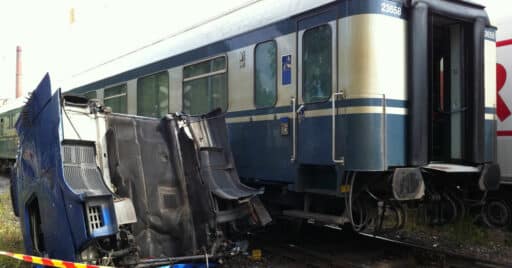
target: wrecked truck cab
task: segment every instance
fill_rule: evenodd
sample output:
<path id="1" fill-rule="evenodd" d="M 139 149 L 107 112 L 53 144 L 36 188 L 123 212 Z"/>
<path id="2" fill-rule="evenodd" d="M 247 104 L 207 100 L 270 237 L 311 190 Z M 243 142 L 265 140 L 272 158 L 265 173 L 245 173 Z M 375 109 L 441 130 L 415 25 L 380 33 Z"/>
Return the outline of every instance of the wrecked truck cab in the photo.
<path id="1" fill-rule="evenodd" d="M 94 264 L 125 266 L 142 266 L 163 265 L 177 261 L 198 260 L 204 256 L 212 258 L 231 250 L 228 235 L 236 231 L 237 224 L 266 225 L 271 219 L 257 197 L 263 190 L 247 187 L 239 181 L 227 137 L 224 116 L 218 110 L 204 116 L 168 115 L 160 119 L 110 113 L 108 108 L 79 97 L 62 96 L 58 90 L 52 95 L 48 74 L 28 100 L 16 125 L 20 140 L 13 194 L 15 210 L 20 216 L 26 252 L 30 254 Z"/>

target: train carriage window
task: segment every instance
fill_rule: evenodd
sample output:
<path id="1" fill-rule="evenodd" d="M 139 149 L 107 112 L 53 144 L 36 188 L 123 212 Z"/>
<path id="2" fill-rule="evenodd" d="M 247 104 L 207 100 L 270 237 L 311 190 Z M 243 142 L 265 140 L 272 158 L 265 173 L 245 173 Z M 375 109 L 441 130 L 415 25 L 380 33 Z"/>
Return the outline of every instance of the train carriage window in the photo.
<path id="1" fill-rule="evenodd" d="M 6 130 L 7 132 L 10 127 L 10 120 L 9 115 L 6 114 L 2 119 L 2 127 L 4 131 L 4 135 Z"/>
<path id="2" fill-rule="evenodd" d="M 276 74 L 277 70 L 277 53 L 276 42 L 272 40 L 273 41 L 268 41 L 258 44 L 255 48 L 255 61 L 254 66 L 255 76 L 255 90 L 254 95 L 256 107 L 260 108 L 265 107 L 269 107 L 275 105 L 277 98 L 277 78 Z"/>
<path id="3" fill-rule="evenodd" d="M 216 58 L 183 67 L 183 112 L 194 115 L 206 113 L 216 108 L 220 108 L 225 112 L 227 108 L 227 79 L 226 56 L 221 56 Z"/>
<path id="4" fill-rule="evenodd" d="M 142 116 L 159 117 L 163 116 L 168 113 L 169 105 L 169 77 L 167 71 L 148 76 L 138 79 L 137 90 L 137 114 Z"/>
<path id="5" fill-rule="evenodd" d="M 302 77 L 303 99 L 305 103 L 319 102 L 328 100 L 332 90 L 332 35 L 330 25 L 322 25 L 305 31 L 303 35 L 302 60 Z"/>
<path id="6" fill-rule="evenodd" d="M 14 127 L 19 117 L 20 113 L 18 110 L 17 112 L 15 112 L 13 117 L 13 121 Z"/>
<path id="7" fill-rule="evenodd" d="M 91 99 L 97 99 L 97 91 L 93 90 L 94 91 L 89 91 L 83 94 L 84 97 L 90 100 Z"/>
<path id="8" fill-rule="evenodd" d="M 103 101 L 105 106 L 111 107 L 112 111 L 112 112 L 119 113 L 126 113 L 127 111 L 127 88 L 126 84 L 122 84 L 124 85 L 120 85 L 105 89 L 104 92 L 104 101 Z"/>

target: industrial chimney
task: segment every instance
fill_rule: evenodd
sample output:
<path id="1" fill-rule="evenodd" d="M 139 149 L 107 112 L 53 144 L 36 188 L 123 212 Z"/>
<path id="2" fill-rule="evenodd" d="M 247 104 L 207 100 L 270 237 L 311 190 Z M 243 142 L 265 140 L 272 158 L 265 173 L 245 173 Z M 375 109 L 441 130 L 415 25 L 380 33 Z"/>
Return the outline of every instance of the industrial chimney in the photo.
<path id="1" fill-rule="evenodd" d="M 20 46 L 17 46 L 16 49 L 16 98 L 18 98 L 22 96 L 22 80 L 21 82 L 22 76 L 22 72 L 21 53 L 22 51 Z"/>

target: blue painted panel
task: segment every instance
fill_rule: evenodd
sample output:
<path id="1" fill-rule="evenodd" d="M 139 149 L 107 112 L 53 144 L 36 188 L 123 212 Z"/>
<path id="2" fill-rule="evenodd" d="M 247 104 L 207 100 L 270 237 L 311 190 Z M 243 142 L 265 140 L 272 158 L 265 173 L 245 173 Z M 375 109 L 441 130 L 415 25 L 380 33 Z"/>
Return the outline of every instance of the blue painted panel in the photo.
<path id="1" fill-rule="evenodd" d="M 290 55 L 284 55 L 286 56 L 282 56 L 282 85 L 287 85 L 291 84 L 291 75 L 292 77 L 291 70 L 292 56 Z"/>
<path id="2" fill-rule="evenodd" d="M 324 10 L 319 13 L 315 14 L 300 20 L 298 23 L 298 29 L 301 30 L 312 28 L 326 23 L 334 20 L 339 16 L 337 15 L 338 9 L 336 8 L 329 8 Z"/>
<path id="3" fill-rule="evenodd" d="M 16 127 L 20 140 L 20 170 L 17 176 L 17 186 L 18 204 L 22 219 L 22 230 L 27 253 L 33 253 L 27 210 L 28 203 L 37 197 L 41 218 L 41 229 L 44 236 L 44 253 L 53 258 L 75 261 L 76 255 L 91 239 L 87 233 L 84 213 L 82 196 L 74 194 L 64 180 L 61 152 L 61 139 L 62 135 L 61 122 L 61 117 L 60 91 L 51 96 L 50 76 L 46 75 L 23 109 L 22 115 L 18 121 Z M 110 217 L 104 217 L 107 222 Z"/>
<path id="4" fill-rule="evenodd" d="M 46 75 L 32 95 L 24 109 L 16 126 L 20 140 L 21 148 L 21 174 L 18 174 L 18 189 L 19 203 L 22 221 L 22 230 L 27 252 L 32 253 L 32 245 L 26 205 L 30 201 L 37 197 L 42 222 L 41 227 L 44 236 L 44 245 L 49 256 L 69 260 L 75 260 L 76 246 L 73 240 L 73 235 L 68 221 L 62 189 L 62 164 L 60 154 L 60 94 L 55 94 L 52 98 L 49 75 Z"/>
<path id="5" fill-rule="evenodd" d="M 493 162 L 497 161 L 495 156 L 497 152 L 496 151 L 496 121 L 494 120 L 485 120 L 484 133 L 484 161 L 489 162 Z"/>
<path id="6" fill-rule="evenodd" d="M 496 108 L 492 107 L 485 107 L 485 113 L 490 113 L 495 114 L 496 112 Z"/>
<path id="7" fill-rule="evenodd" d="M 399 18 L 406 19 L 408 15 L 401 1 L 391 0 L 349 0 L 347 1 L 343 1 L 343 4 L 340 8 L 340 17 L 345 17 L 353 15 L 364 14 L 381 14 L 385 15 Z"/>
<path id="8" fill-rule="evenodd" d="M 406 115 L 387 115 L 386 124 L 386 138 L 387 166 L 406 166 Z"/>
<path id="9" fill-rule="evenodd" d="M 238 172 L 241 177 L 248 178 L 285 182 L 292 182 L 295 178 L 293 165 L 290 161 L 292 151 L 291 142 L 291 135 L 285 136 L 280 136 L 280 120 L 274 120 L 272 121 L 261 121 L 241 123 L 233 123 L 228 125 L 229 137 L 233 152 Z"/>
<path id="10" fill-rule="evenodd" d="M 347 129 L 346 140 L 345 166 L 347 170 L 383 170 L 387 168 L 384 162 L 383 145 L 384 141 L 383 124 L 383 119 L 381 114 L 354 114 L 354 115 L 345 115 Z"/>
<path id="11" fill-rule="evenodd" d="M 291 143 L 292 136 L 280 136 L 280 120 L 237 123 L 229 124 L 230 140 L 236 161 L 238 171 L 242 177 L 284 182 L 295 182 L 297 178 L 297 169 L 300 164 L 333 165 L 332 157 L 331 116 L 304 118 L 299 121 L 297 143 L 298 157 L 296 165 L 290 162 L 290 158 L 292 150 Z M 336 141 L 338 157 L 343 156 L 346 162 L 346 169 L 357 170 L 385 170 L 389 166 L 404 166 L 406 162 L 405 130 L 406 120 L 406 115 L 386 115 L 386 159 L 383 159 L 382 118 L 382 114 L 350 114 L 352 115 L 337 116 L 336 128 Z"/>
<path id="12" fill-rule="evenodd" d="M 316 117 L 299 119 L 298 128 L 297 146 L 298 154 L 298 162 L 302 164 L 330 165 L 334 164 L 332 160 L 332 119 L 329 115 L 324 117 Z"/>

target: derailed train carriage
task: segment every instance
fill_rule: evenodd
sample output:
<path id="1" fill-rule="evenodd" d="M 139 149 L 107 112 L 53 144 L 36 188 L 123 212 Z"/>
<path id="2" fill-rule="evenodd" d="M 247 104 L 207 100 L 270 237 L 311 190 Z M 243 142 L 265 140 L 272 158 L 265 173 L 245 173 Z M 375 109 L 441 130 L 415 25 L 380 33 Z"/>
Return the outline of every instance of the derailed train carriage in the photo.
<path id="1" fill-rule="evenodd" d="M 170 264 L 179 260 L 183 262 L 206 261 L 229 253 L 237 247 L 230 239 L 235 232 L 249 226 L 269 223 L 270 219 L 257 197 L 262 191 L 245 186 L 239 181 L 227 139 L 224 117 L 216 111 L 201 117 L 169 115 L 162 119 L 113 114 L 96 103 L 80 97 L 62 97 L 59 90 L 51 95 L 49 76 L 46 76 L 23 108 L 16 126 L 20 141 L 19 151 L 12 190 L 14 211 L 20 218 L 26 250 L 29 254 L 104 265 L 153 267 Z"/>

